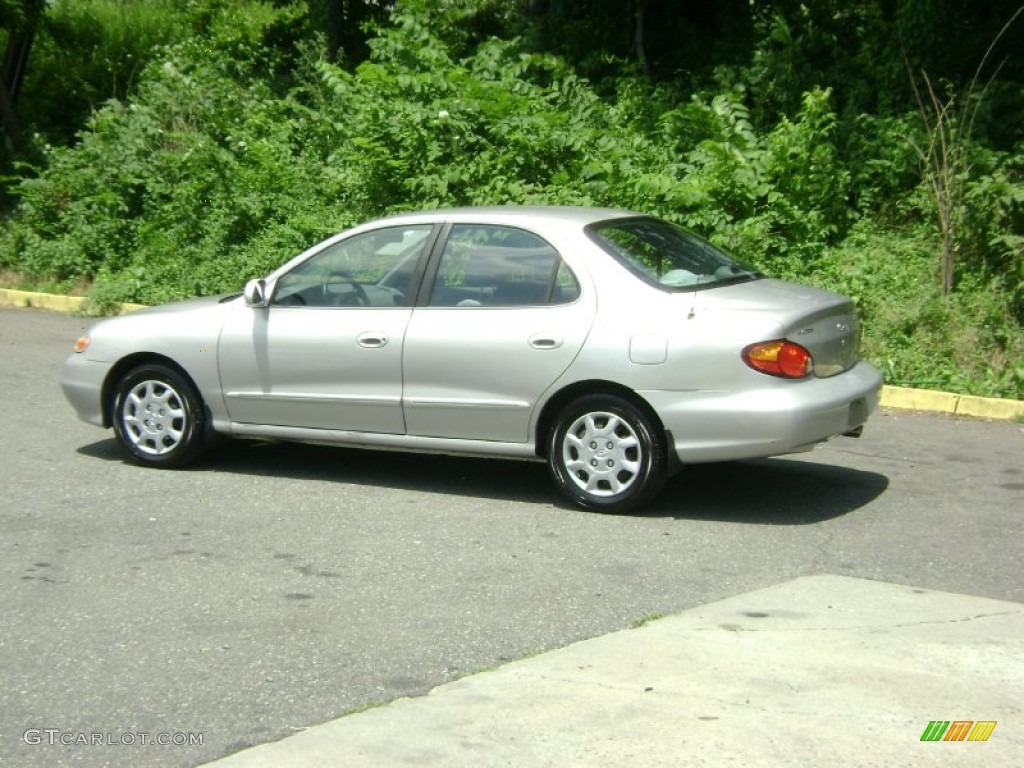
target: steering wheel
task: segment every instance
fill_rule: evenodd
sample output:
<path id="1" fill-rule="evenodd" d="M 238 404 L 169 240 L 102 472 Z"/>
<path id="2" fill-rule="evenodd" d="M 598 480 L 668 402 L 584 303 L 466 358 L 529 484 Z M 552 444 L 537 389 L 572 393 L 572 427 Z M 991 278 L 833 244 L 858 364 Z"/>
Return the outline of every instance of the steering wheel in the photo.
<path id="1" fill-rule="evenodd" d="M 332 303 L 336 306 L 370 306 L 371 302 L 364 288 L 348 270 L 334 270 L 325 277 L 321 285 L 321 291 L 326 303 Z M 341 294 L 332 294 L 327 287 L 333 283 L 344 283 L 352 287 L 351 293 Z M 344 280 L 334 280 L 339 277 Z"/>

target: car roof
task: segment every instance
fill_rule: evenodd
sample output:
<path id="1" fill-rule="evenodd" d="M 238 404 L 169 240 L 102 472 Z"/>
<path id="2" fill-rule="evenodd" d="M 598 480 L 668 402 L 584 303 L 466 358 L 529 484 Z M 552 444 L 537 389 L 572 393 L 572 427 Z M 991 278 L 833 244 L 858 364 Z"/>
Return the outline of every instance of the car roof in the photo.
<path id="1" fill-rule="evenodd" d="M 641 216 L 642 214 L 625 210 L 608 208 L 575 206 L 535 206 L 503 205 L 501 206 L 471 207 L 451 208 L 398 214 L 379 221 L 397 224 L 448 221 L 455 221 L 467 223 L 525 224 L 529 222 L 552 222 L 573 223 L 582 226 L 611 219 Z"/>

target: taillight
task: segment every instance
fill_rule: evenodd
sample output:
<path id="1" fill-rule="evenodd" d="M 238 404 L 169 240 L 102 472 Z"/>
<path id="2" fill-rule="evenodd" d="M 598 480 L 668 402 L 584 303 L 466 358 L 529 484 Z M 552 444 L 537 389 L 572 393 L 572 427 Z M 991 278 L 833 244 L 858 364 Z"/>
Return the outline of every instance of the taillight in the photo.
<path id="1" fill-rule="evenodd" d="M 813 371 L 813 360 L 811 354 L 801 346 L 784 339 L 758 343 L 747 346 L 742 352 L 742 358 L 747 365 L 756 370 L 772 375 L 788 378 L 804 378 Z"/>

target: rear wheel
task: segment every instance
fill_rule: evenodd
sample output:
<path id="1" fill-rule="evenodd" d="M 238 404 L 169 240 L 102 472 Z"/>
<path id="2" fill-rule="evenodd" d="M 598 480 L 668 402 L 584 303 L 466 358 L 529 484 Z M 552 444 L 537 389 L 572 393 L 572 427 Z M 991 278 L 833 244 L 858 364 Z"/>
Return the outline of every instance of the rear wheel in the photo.
<path id="1" fill-rule="evenodd" d="M 561 492 L 576 504 L 588 510 L 615 512 L 629 511 L 649 502 L 661 489 L 667 476 L 665 447 L 658 427 L 644 411 L 628 399 L 614 395 L 589 395 L 573 401 L 558 416 L 551 436 L 547 454 L 549 469 Z"/>
<path id="2" fill-rule="evenodd" d="M 140 366 L 129 371 L 116 386 L 113 412 L 114 429 L 123 450 L 130 459 L 142 465 L 167 468 L 183 466 L 195 460 L 204 452 L 203 411 L 200 399 L 193 385 L 182 375 L 173 369 L 164 365 L 154 363 Z"/>

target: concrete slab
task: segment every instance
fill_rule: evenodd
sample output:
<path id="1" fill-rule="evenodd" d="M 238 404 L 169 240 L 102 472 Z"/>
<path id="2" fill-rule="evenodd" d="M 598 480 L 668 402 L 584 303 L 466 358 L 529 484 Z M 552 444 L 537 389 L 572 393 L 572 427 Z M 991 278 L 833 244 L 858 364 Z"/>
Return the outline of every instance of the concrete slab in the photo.
<path id="1" fill-rule="evenodd" d="M 211 764 L 221 768 L 265 768 L 283 766 L 530 766 L 778 766 L 783 765 L 1020 766 L 1024 758 L 1024 605 L 824 574 L 798 579 L 513 663 L 439 687 L 425 697 L 401 700 L 308 729 L 291 738 L 243 751 Z M 996 721 L 988 741 L 920 741 L 930 722 L 935 721 Z"/>

